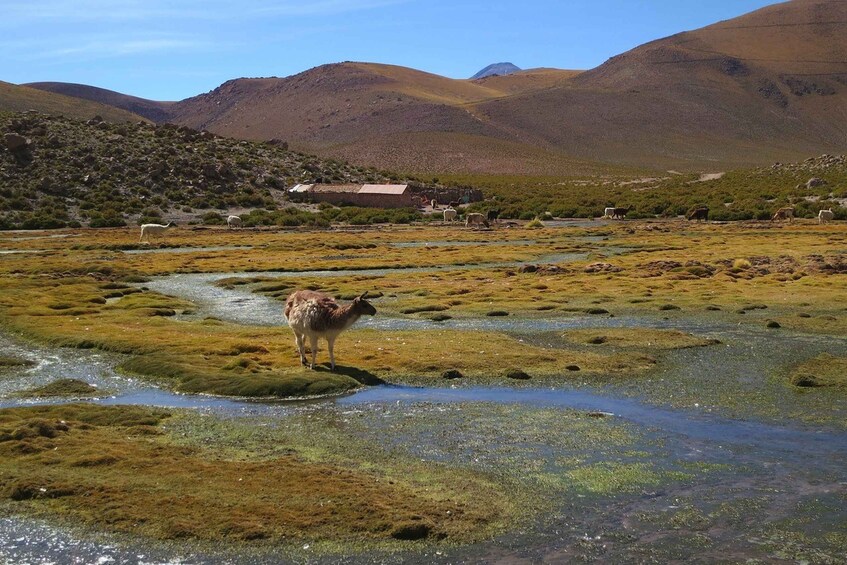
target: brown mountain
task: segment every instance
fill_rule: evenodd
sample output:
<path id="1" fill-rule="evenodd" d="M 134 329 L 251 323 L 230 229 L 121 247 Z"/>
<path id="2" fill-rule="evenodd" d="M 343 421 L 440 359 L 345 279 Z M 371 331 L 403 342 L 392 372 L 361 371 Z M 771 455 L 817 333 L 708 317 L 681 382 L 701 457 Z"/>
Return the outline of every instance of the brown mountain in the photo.
<path id="1" fill-rule="evenodd" d="M 545 143 L 582 158 L 657 166 L 719 166 L 762 163 L 824 152 L 843 152 L 847 138 L 847 1 L 795 0 L 691 32 L 683 33 L 636 48 L 576 77 L 562 86 L 523 96 L 479 104 L 478 111 L 493 122 L 533 133 L 539 144 Z"/>
<path id="2" fill-rule="evenodd" d="M 542 69 L 473 81 L 452 79 L 403 67 L 365 63 L 342 63 L 318 67 L 290 77 L 231 80 L 208 93 L 174 104 L 170 110 L 174 122 L 224 135 L 256 140 L 280 138 L 303 150 L 383 167 L 415 171 L 488 171 L 499 169 L 528 172 L 562 162 L 572 166 L 572 161 L 558 154 L 551 160 L 549 149 L 524 142 L 525 133 L 492 122 L 476 113 L 478 103 L 538 91 L 569 80 L 573 71 Z"/>
<path id="3" fill-rule="evenodd" d="M 842 0 L 794 0 L 762 9 L 741 17 L 645 44 L 586 72 L 538 69 L 475 80 L 456 80 L 397 66 L 349 62 L 318 67 L 290 77 L 230 80 L 211 92 L 165 107 L 174 122 L 229 136 L 256 140 L 281 139 L 301 150 L 381 167 L 421 173 L 458 172 L 560 174 L 595 170 L 592 162 L 654 168 L 718 168 L 796 160 L 810 154 L 842 152 L 847 141 L 847 2 Z"/>
<path id="4" fill-rule="evenodd" d="M 144 117 L 155 122 L 165 122 L 169 119 L 168 108 L 173 104 L 170 102 L 159 102 L 127 95 L 101 88 L 81 84 L 58 82 L 37 82 L 21 85 L 27 87 L 92 101 L 122 109 Z"/>
<path id="5" fill-rule="evenodd" d="M 648 43 L 583 73 L 533 71 L 475 81 L 452 80 L 398 67 L 352 63 L 320 67 L 286 79 L 233 80 L 210 93 L 175 105 L 175 120 L 225 134 L 256 139 L 278 137 L 315 152 L 378 165 L 418 171 L 558 172 L 573 165 L 569 158 L 652 167 L 711 168 L 764 163 L 826 152 L 843 152 L 847 134 L 847 1 L 793 0 L 701 29 Z"/>
<path id="6" fill-rule="evenodd" d="M 32 88 L 12 84 L 0 81 L 0 111 L 22 112 L 28 110 L 34 110 L 43 113 L 81 119 L 89 119 L 97 115 L 109 122 L 123 122 L 144 120 L 141 116 L 108 105 L 69 96 L 47 92 Z"/>

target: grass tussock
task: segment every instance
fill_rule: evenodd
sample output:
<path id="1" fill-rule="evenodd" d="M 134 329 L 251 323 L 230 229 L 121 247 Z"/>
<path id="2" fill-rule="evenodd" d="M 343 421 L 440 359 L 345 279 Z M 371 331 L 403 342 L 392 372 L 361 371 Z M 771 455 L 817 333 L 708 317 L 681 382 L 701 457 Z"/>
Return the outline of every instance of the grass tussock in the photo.
<path id="1" fill-rule="evenodd" d="M 16 357 L 8 356 L 0 356 L 0 369 L 6 368 L 19 367 L 28 367 L 36 365 L 33 361 Z"/>
<path id="2" fill-rule="evenodd" d="M 822 354 L 801 364 L 794 369 L 789 377 L 789 382 L 796 387 L 809 389 L 822 388 L 847 391 L 847 358 L 833 356 L 829 354 Z"/>
<path id="3" fill-rule="evenodd" d="M 399 477 L 353 467 L 304 460 L 294 452 L 261 460 L 233 460 L 218 458 L 197 447 L 173 445 L 159 426 L 171 416 L 167 411 L 136 407 L 107 407 L 85 404 L 0 410 L 0 495 L 32 512 L 49 514 L 108 531 L 140 534 L 163 540 L 186 539 L 296 543 L 300 540 L 373 542 L 418 539 L 463 541 L 472 539 L 501 516 L 502 507 L 492 500 L 474 504 L 444 491 L 436 495 Z"/>
<path id="4" fill-rule="evenodd" d="M 45 398 L 56 397 L 89 398 L 104 397 L 107 393 L 88 383 L 77 379 L 59 379 L 48 384 L 19 392 L 16 396 L 25 397 Z"/>
<path id="5" fill-rule="evenodd" d="M 592 329 L 570 330 L 562 335 L 569 342 L 632 348 L 668 350 L 707 346 L 720 343 L 716 340 L 697 336 L 682 331 L 645 328 L 605 328 L 601 330 Z"/>

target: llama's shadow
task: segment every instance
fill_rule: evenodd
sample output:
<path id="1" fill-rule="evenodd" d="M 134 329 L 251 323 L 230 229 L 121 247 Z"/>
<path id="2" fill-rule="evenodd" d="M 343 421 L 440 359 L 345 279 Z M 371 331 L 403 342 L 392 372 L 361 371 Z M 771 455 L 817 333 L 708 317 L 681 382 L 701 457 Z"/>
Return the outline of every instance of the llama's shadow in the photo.
<path id="1" fill-rule="evenodd" d="M 374 374 L 362 369 L 348 366 L 336 365 L 334 374 L 344 375 L 349 377 L 364 385 L 373 386 L 383 385 L 387 382 Z M 316 370 L 330 372 L 329 364 L 325 365 L 322 364 L 315 367 Z"/>

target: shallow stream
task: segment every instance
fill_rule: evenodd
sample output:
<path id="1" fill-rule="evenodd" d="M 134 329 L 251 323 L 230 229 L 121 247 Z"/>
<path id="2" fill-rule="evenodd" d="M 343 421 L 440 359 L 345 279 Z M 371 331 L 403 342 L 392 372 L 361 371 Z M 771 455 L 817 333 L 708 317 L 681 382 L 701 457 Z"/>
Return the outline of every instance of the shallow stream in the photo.
<path id="1" fill-rule="evenodd" d="M 845 562 L 847 506 L 847 433 L 837 426 L 811 426 L 779 415 L 819 409 L 809 395 L 793 394 L 775 376 L 784 365 L 825 352 L 847 355 L 847 341 L 785 332 L 776 334 L 715 320 L 576 317 L 544 320 L 490 319 L 450 321 L 462 327 L 506 331 L 543 343 L 550 331 L 574 327 L 645 326 L 675 328 L 706 336 L 720 336 L 721 345 L 670 352 L 648 379 L 599 383 L 588 380 L 565 380 L 560 386 L 480 387 L 455 384 L 432 388 L 383 385 L 345 396 L 322 399 L 267 402 L 174 394 L 113 371 L 121 356 L 85 350 L 45 349 L 8 336 L 0 336 L 0 354 L 36 361 L 35 367 L 0 372 L 0 407 L 28 405 L 36 401 L 10 397 L 13 392 L 68 377 L 83 379 L 109 393 L 101 403 L 150 405 L 198 411 L 209 416 L 255 425 L 285 420 L 287 426 L 315 420 L 331 422 L 341 432 L 414 457 L 537 485 L 552 502 L 551 510 L 498 539 L 462 548 L 415 549 L 403 554 L 370 553 L 349 557 L 291 554 L 290 559 L 333 563 L 351 561 L 400 562 L 484 562 L 526 560 L 631 562 L 684 560 L 759 559 L 771 562 Z M 235 558 L 224 550 L 212 553 L 138 540 L 76 533 L 33 520 L 0 515 L 0 561 L 38 563 L 67 562 L 176 563 L 232 562 Z M 568 423 L 573 414 L 588 415 L 633 438 L 621 443 L 583 445 Z M 602 474 L 635 471 L 646 475 L 634 483 L 609 490 L 574 487 L 581 468 Z M 218 292 L 224 302 L 241 293 L 199 283 L 193 274 L 191 282 L 179 287 Z M 751 395 L 765 396 L 774 413 L 756 413 Z M 826 407 L 843 421 L 846 407 L 835 401 Z M 257 555 L 251 562 L 277 562 L 277 557 Z M 740 399 L 739 405 L 727 404 L 727 396 Z M 256 323 L 256 309 L 251 310 L 250 322 Z M 400 319 L 384 327 L 402 326 Z"/>

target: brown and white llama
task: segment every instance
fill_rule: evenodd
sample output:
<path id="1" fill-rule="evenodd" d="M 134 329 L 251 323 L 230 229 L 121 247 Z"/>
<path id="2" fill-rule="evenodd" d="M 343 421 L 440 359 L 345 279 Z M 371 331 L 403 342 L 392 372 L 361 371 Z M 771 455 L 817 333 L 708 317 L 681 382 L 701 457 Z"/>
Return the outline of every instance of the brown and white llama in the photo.
<path id="1" fill-rule="evenodd" d="M 770 221 L 787 220 L 788 222 L 792 222 L 795 216 L 795 207 L 785 207 L 778 209 Z"/>
<path id="2" fill-rule="evenodd" d="M 331 371 L 335 371 L 334 343 L 339 334 L 351 326 L 363 315 L 376 315 L 376 309 L 365 299 L 367 292 L 356 298 L 350 304 L 340 305 L 330 296 L 323 293 L 309 290 L 302 290 L 293 292 L 286 300 L 284 314 L 295 335 L 295 340 L 302 364 L 307 365 L 303 341 L 308 337 L 312 356 L 310 369 L 314 369 L 316 358 L 318 338 L 323 338 L 327 340 L 331 367 Z"/>

